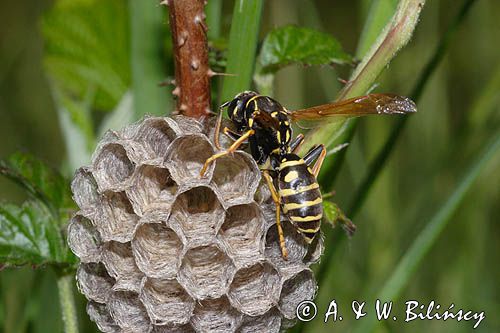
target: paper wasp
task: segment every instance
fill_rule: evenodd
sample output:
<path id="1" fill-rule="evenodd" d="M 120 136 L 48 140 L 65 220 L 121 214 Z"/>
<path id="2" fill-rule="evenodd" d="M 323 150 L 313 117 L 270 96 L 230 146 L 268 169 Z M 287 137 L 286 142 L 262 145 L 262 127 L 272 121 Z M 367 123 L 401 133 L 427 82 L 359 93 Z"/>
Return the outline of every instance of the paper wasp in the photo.
<path id="1" fill-rule="evenodd" d="M 202 177 L 209 165 L 216 159 L 236 151 L 243 143 L 248 142 L 252 156 L 257 162 L 269 187 L 276 206 L 276 220 L 282 253 L 286 260 L 287 254 L 283 233 L 280 221 L 280 209 L 303 237 L 307 243 L 311 243 L 320 228 L 320 222 L 323 214 L 321 193 L 316 179 L 326 155 L 326 148 L 321 144 L 313 147 L 301 158 L 295 154 L 303 139 L 302 134 L 292 140 L 292 130 L 291 123 L 301 120 L 313 120 L 338 119 L 376 114 L 403 114 L 416 112 L 416 105 L 408 98 L 392 94 L 371 94 L 342 101 L 290 112 L 278 102 L 270 97 L 261 95 L 252 91 L 245 91 L 235 96 L 234 99 L 221 105 L 221 109 L 227 107 L 228 116 L 235 127 L 235 132 L 226 127 L 222 131 L 234 141 L 231 146 L 207 159 L 200 173 Z M 221 149 L 218 141 L 222 117 L 220 111 L 215 132 L 215 141 L 217 148 Z M 310 168 L 315 159 L 315 165 Z"/>

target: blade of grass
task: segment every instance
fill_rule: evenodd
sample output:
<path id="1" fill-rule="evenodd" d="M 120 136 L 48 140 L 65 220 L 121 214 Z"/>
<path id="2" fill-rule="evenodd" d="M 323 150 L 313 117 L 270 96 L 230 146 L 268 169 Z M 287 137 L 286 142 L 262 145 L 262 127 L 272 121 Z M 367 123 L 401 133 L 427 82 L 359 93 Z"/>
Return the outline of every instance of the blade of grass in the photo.
<path id="1" fill-rule="evenodd" d="M 255 0 L 251 1 L 239 0 L 235 2 L 229 40 L 227 64 L 226 72 L 235 76 L 224 76 L 222 92 L 219 102 L 228 100 L 232 98 L 238 93 L 250 89 L 256 54 L 263 0 Z"/>
<path id="2" fill-rule="evenodd" d="M 221 25 L 222 1 L 223 0 L 209 0 L 206 6 L 207 23 L 208 29 L 208 35 L 209 39 L 214 39 L 220 37 Z"/>
<path id="3" fill-rule="evenodd" d="M 405 286 L 416 271 L 426 254 L 428 253 L 455 212 L 459 207 L 465 195 L 488 162 L 493 159 L 500 147 L 500 134 L 494 134 L 493 138 L 469 169 L 449 198 L 437 213 L 433 216 L 402 258 L 392 274 L 381 290 L 378 294 L 377 299 L 396 301 Z M 377 321 L 375 316 L 369 316 L 362 321 L 355 327 L 354 332 L 371 332 L 375 328 Z"/>
<path id="4" fill-rule="evenodd" d="M 499 112 L 495 113 L 497 117 L 490 118 L 491 105 L 496 105 L 497 109 L 500 101 L 499 86 L 500 88 L 500 60 L 496 66 L 491 77 L 483 89 L 481 95 L 474 104 L 472 111 L 468 114 L 469 120 L 471 127 L 482 127 L 486 122 L 490 122 L 490 125 L 492 120 L 498 122 L 500 117 Z"/>
<path id="5" fill-rule="evenodd" d="M 89 150 L 89 143 L 85 136 L 79 127 L 72 121 L 68 111 L 61 105 L 57 105 L 56 108 L 59 120 L 60 127 L 64 138 L 64 143 L 66 148 L 67 162 L 69 166 L 65 172 L 66 175 L 71 175 L 79 166 L 88 164 L 91 158 L 91 153 Z"/>
<path id="6" fill-rule="evenodd" d="M 369 167 L 368 172 L 363 179 L 360 185 L 356 191 L 354 197 L 348 210 L 350 218 L 354 218 L 365 201 L 371 188 L 384 166 L 397 143 L 400 136 L 409 118 L 409 116 L 399 118 L 397 122 L 383 146 Z M 477 0 L 465 0 L 457 15 L 449 25 L 441 39 L 434 54 L 423 70 L 410 96 L 414 101 L 418 102 L 427 83 L 446 53 L 452 40 L 461 24 L 464 20 L 472 5 Z"/>
<path id="7" fill-rule="evenodd" d="M 128 0 L 131 35 L 131 61 L 132 87 L 134 103 L 134 117 L 136 120 L 141 118 L 146 114 L 154 114 L 158 115 L 170 113 L 172 105 L 171 95 L 167 93 L 157 85 L 165 78 L 164 66 L 164 62 L 162 58 L 163 24 L 162 11 L 155 2 L 146 1 Z"/>

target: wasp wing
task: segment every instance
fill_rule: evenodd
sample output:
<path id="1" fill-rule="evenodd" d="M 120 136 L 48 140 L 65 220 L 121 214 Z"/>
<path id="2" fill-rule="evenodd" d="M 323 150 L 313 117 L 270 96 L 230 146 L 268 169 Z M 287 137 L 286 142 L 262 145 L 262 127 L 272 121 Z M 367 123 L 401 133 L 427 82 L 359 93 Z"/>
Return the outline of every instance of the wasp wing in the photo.
<path id="1" fill-rule="evenodd" d="M 370 94 L 363 96 L 357 97 L 342 101 L 289 112 L 290 117 L 293 121 L 306 120 L 326 120 L 325 118 L 330 117 L 338 119 L 367 115 L 394 114 L 403 114 L 416 112 L 416 104 L 409 98 L 393 94 Z"/>

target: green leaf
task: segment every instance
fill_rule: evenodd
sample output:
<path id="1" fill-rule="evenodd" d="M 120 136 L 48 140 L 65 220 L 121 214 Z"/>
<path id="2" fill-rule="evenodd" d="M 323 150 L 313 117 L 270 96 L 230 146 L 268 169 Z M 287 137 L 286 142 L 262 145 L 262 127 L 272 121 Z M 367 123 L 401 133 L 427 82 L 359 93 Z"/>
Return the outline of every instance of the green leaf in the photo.
<path id="1" fill-rule="evenodd" d="M 130 48 L 129 41 L 130 37 L 127 5 L 125 1 L 116 0 L 100 1 L 96 0 L 76 1 L 61 0 L 56 2 L 53 8 L 44 15 L 42 22 L 42 31 L 45 42 L 45 65 L 52 79 L 52 83 L 56 85 L 61 92 L 77 100 L 83 101 L 90 87 L 96 90 L 92 105 L 101 110 L 109 110 L 113 108 L 128 88 L 130 84 Z"/>
<path id="2" fill-rule="evenodd" d="M 133 95 L 128 91 L 113 111 L 104 118 L 101 124 L 100 128 L 98 132 L 98 136 L 101 137 L 105 134 L 105 132 L 111 129 L 118 130 L 133 122 L 134 118 L 134 99 Z"/>
<path id="3" fill-rule="evenodd" d="M 7 160 L 0 160 L 0 174 L 5 176 L 23 187 L 30 195 L 44 203 L 55 219 L 62 216 L 61 211 L 65 211 L 74 207 L 68 182 L 56 171 L 47 166 L 46 164 L 29 154 L 15 153 Z"/>
<path id="4" fill-rule="evenodd" d="M 356 226 L 352 222 L 343 212 L 338 205 L 333 202 L 327 200 L 323 200 L 323 205 L 324 219 L 328 223 L 333 227 L 336 227 L 339 223 L 348 236 L 352 236 L 356 230 Z"/>
<path id="5" fill-rule="evenodd" d="M 283 67 L 291 64 L 314 65 L 343 64 L 351 63 L 353 59 L 350 55 L 344 52 L 340 44 L 336 39 L 329 35 L 313 29 L 289 25 L 272 30 L 266 37 L 262 46 L 259 57 L 259 63 L 262 67 L 262 72 L 274 72 Z"/>
<path id="6" fill-rule="evenodd" d="M 324 217 L 331 223 L 332 223 L 337 220 L 340 216 L 339 209 L 338 211 L 338 206 L 334 203 L 330 201 L 323 201 L 323 205 Z"/>
<path id="7" fill-rule="evenodd" d="M 69 166 L 68 170 L 71 174 L 76 169 L 82 165 L 89 164 L 94 146 L 95 142 L 91 117 L 89 110 L 82 107 L 81 103 L 77 103 L 69 98 L 59 98 L 57 108 L 60 127 L 63 135 L 66 148 L 67 159 Z"/>
<path id="8" fill-rule="evenodd" d="M 70 252 L 63 239 L 62 234 L 54 218 L 46 208 L 34 201 L 29 201 L 20 207 L 8 204 L 0 205 L 0 262 L 4 265 L 10 266 L 15 265 L 15 266 L 27 264 L 33 265 L 54 264 L 63 266 L 74 263 L 76 259 Z"/>

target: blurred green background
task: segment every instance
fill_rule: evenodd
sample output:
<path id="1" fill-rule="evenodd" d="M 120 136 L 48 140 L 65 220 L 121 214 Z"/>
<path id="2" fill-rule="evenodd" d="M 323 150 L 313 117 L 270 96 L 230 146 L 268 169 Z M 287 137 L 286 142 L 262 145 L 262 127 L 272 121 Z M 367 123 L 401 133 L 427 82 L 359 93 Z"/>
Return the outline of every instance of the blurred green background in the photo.
<path id="1" fill-rule="evenodd" d="M 330 300 L 336 299 L 341 310 L 348 311 L 352 300 L 367 300 L 367 310 L 372 310 L 375 298 L 401 258 L 432 216 L 441 208 L 490 137 L 499 131 L 500 117 L 500 2 L 496 0 L 479 0 L 474 2 L 450 39 L 443 59 L 431 76 L 418 103 L 418 113 L 411 118 L 393 153 L 374 185 L 365 204 L 354 220 L 358 228 L 353 238 L 336 237 L 335 251 L 323 285 L 319 289 L 317 304 L 321 314 Z M 94 103 L 86 118 L 99 125 L 121 99 L 134 80 L 133 56 L 145 46 L 131 36 L 141 31 L 134 28 L 135 1 L 73 1 L 73 5 L 89 8 L 88 12 L 75 14 L 70 1 L 61 1 L 54 12 L 53 1 L 19 1 L 0 2 L 0 158 L 18 151 L 30 152 L 71 176 L 73 163 L 86 155 L 69 156 L 61 126 L 63 117 L 57 108 L 65 96 L 75 102 L 91 93 Z M 500 185 L 499 158 L 498 153 L 474 184 L 396 302 L 395 308 L 399 317 L 403 318 L 403 301 L 412 299 L 425 303 L 434 300 L 446 309 L 450 303 L 467 310 L 485 311 L 486 317 L 477 332 L 500 332 Z M 0 332 L 60 332 L 62 328 L 55 277 L 51 269 L 33 269 L 27 268 L 1 270 L 0 274 Z M 322 30 L 336 37 L 347 52 L 354 55 L 366 17 L 378 2 L 394 7 L 395 0 L 329 0 L 307 1 L 273 0 L 264 3 L 260 33 L 261 40 L 270 29 L 290 23 Z M 380 77 L 375 91 L 409 95 L 448 27 L 458 14 L 463 2 L 455 0 L 436 0 L 426 3 L 413 38 Z M 321 104 L 333 99 L 341 84 L 336 77 L 348 79 L 350 67 L 312 67 L 290 66 L 280 71 L 275 78 L 274 97 L 291 109 Z M 347 208 L 362 177 L 397 120 L 375 117 L 360 122 L 335 185 L 335 201 L 342 207 Z M 146 39 L 161 40 L 162 48 L 151 52 L 160 55 L 166 60 L 158 65 L 157 81 L 143 83 L 155 101 L 140 112 L 162 114 L 170 105 L 169 88 L 158 87 L 157 83 L 173 74 L 166 11 L 152 0 L 150 5 L 159 24 L 149 30 L 145 27 Z M 94 79 L 89 71 L 71 72 L 71 62 L 66 66 L 53 65 L 58 56 L 69 54 L 56 41 L 74 38 L 88 42 L 81 44 L 87 67 L 112 73 L 113 80 L 74 87 L 69 94 L 64 84 L 75 77 Z M 414 321 L 406 324 L 400 320 L 379 324 L 375 332 L 470 332 L 473 326 L 472 322 Z M 357 324 L 347 312 L 342 322 L 324 324 L 320 317 L 304 326 L 304 332 L 351 331 Z M 211 31 L 221 45 L 228 37 L 233 1 L 222 1 L 221 27 Z M 0 200 L 21 203 L 27 196 L 13 183 L 0 177 Z M 94 332 L 98 330 L 85 314 L 85 299 L 77 293 L 81 332 Z M 93 48 L 93 37 L 110 42 L 115 53 Z M 64 27 L 77 26 L 76 17 L 87 22 L 90 30 L 76 29 L 65 34 Z M 108 13 L 94 14 L 99 6 L 107 7 Z M 214 93 L 221 83 L 215 80 Z M 99 133 L 95 125 L 90 134 Z M 72 116 L 81 111 L 77 106 Z"/>

